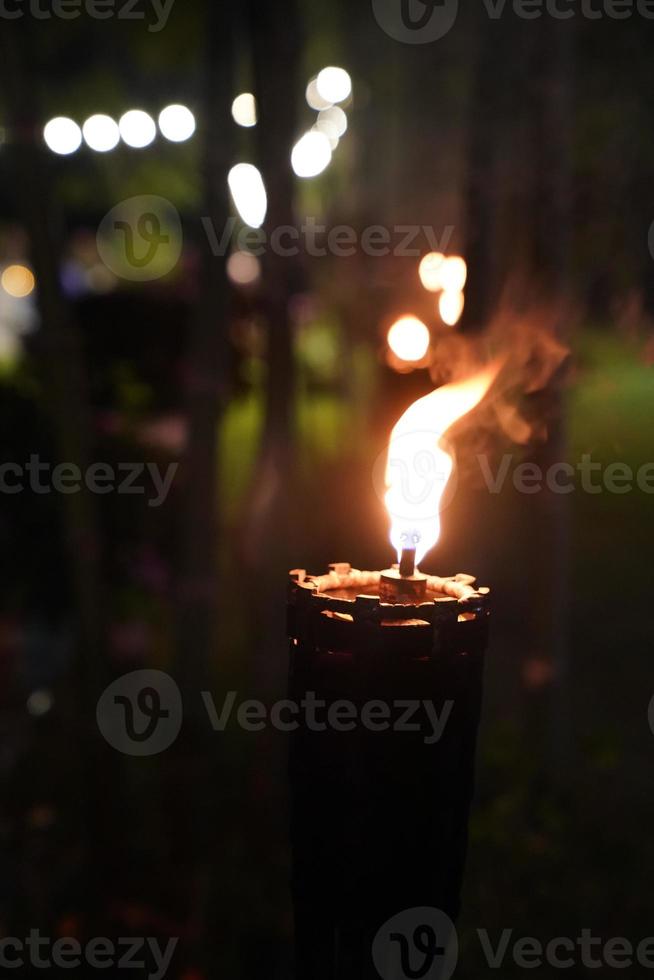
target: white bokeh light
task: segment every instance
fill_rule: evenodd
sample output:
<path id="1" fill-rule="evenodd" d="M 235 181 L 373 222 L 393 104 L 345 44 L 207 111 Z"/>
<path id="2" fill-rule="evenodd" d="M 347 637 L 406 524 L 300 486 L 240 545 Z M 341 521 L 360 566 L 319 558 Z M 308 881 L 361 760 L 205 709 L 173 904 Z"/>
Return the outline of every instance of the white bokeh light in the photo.
<path id="1" fill-rule="evenodd" d="M 267 196 L 262 177 L 259 171 L 253 164 L 240 163 L 232 167 L 228 175 L 228 185 L 236 208 L 243 222 L 253 228 L 260 228 L 265 218 L 267 207 Z"/>
<path id="2" fill-rule="evenodd" d="M 156 135 L 156 125 L 151 116 L 143 110 L 133 109 L 122 115 L 118 123 L 120 135 L 124 143 L 133 148 L 142 148 L 152 143 Z"/>
<path id="3" fill-rule="evenodd" d="M 83 125 L 82 131 L 85 142 L 92 149 L 98 152 L 107 152 L 115 148 L 119 141 L 120 135 L 117 123 L 109 116 L 102 114 L 95 114 L 87 119 Z"/>
<path id="4" fill-rule="evenodd" d="M 49 121 L 44 128 L 43 135 L 46 144 L 50 150 L 60 155 L 67 155 L 76 151 L 82 143 L 82 133 L 80 127 L 71 119 L 67 117 L 56 117 Z"/>
<path id="5" fill-rule="evenodd" d="M 312 130 L 301 137 L 292 150 L 291 161 L 293 170 L 298 177 L 307 178 L 317 176 L 329 165 L 332 155 L 332 151 L 329 139 L 323 132 Z"/>
<path id="6" fill-rule="evenodd" d="M 321 133 L 326 136 L 332 151 L 336 149 L 340 141 L 338 137 L 334 135 L 332 131 L 328 132 L 324 129 L 320 129 L 317 125 L 312 127 L 312 131 L 316 131 Z"/>
<path id="7" fill-rule="evenodd" d="M 347 99 L 350 95 L 352 91 L 352 84 L 351 79 L 348 73 L 345 69 L 334 66 L 330 66 L 321 70 L 318 75 L 316 81 L 316 87 L 318 93 L 322 99 L 331 104 L 341 102 Z"/>
<path id="8" fill-rule="evenodd" d="M 182 142 L 188 140 L 196 130 L 196 122 L 192 111 L 182 104 L 171 104 L 161 111 L 158 118 L 159 129 L 164 137 L 171 142 Z"/>
<path id="9" fill-rule="evenodd" d="M 331 102 L 323 98 L 318 91 L 317 84 L 317 78 L 313 77 L 309 82 L 307 86 L 305 96 L 308 104 L 313 110 L 320 111 L 329 108 L 332 104 Z"/>
<path id="10" fill-rule="evenodd" d="M 348 124 L 347 117 L 344 111 L 338 106 L 332 106 L 319 112 L 316 127 L 330 137 L 339 138 L 345 134 Z"/>
<path id="11" fill-rule="evenodd" d="M 238 125 L 248 128 L 253 127 L 257 121 L 257 110 L 255 96 L 251 93 L 245 92 L 238 95 L 233 101 L 231 110 L 233 118 Z"/>

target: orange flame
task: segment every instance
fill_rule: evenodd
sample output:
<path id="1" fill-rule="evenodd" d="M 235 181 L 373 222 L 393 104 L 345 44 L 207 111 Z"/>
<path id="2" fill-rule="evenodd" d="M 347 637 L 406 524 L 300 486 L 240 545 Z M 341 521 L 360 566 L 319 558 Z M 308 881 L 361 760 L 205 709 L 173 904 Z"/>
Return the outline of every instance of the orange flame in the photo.
<path id="1" fill-rule="evenodd" d="M 396 423 L 391 435 L 386 466 L 386 486 L 385 503 L 391 519 L 390 541 L 400 555 L 404 547 L 415 547 L 417 565 L 440 537 L 440 503 L 454 466 L 452 456 L 441 444 L 441 439 L 455 422 L 474 409 L 485 395 L 500 370 L 501 362 L 495 361 L 468 379 L 443 386 L 414 402 Z"/>

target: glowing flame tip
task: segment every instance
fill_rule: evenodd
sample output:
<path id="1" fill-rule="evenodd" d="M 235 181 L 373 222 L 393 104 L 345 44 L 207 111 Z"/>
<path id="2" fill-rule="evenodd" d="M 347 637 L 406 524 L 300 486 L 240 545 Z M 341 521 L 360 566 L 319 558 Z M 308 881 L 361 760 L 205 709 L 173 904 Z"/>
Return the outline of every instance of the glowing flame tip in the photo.
<path id="1" fill-rule="evenodd" d="M 414 402 L 399 419 L 392 431 L 387 457 L 385 502 L 391 519 L 390 539 L 400 558 L 403 548 L 416 546 L 416 567 L 440 537 L 440 508 L 443 495 L 454 466 L 452 455 L 441 444 L 442 438 L 457 421 L 475 408 L 486 394 L 501 368 L 501 362 L 495 361 L 466 379 L 443 386 Z"/>

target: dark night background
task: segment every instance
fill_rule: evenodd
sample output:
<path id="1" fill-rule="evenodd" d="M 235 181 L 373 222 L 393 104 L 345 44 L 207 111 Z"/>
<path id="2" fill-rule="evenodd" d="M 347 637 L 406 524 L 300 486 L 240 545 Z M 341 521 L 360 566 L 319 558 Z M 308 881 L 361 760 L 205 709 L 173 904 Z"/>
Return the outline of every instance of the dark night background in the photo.
<path id="1" fill-rule="evenodd" d="M 651 900 L 654 736 L 648 722 L 652 675 L 652 493 L 519 493 L 508 478 L 500 494 L 490 494 L 468 460 L 484 450 L 494 471 L 503 453 L 543 466 L 582 459 L 640 467 L 654 460 L 654 283 L 650 228 L 654 218 L 654 24 L 634 8 L 630 17 L 521 18 L 509 6 L 494 20 L 481 3 L 465 5 L 449 33 L 431 43 L 402 43 L 383 30 L 369 2 L 291 0 L 285 3 L 175 1 L 161 30 L 149 3 L 135 8 L 145 19 L 78 17 L 49 17 L 0 15 L 0 443 L 3 462 L 25 466 L 33 453 L 48 464 L 179 464 L 163 505 L 150 508 L 146 494 L 4 492 L 0 495 L 0 932 L 5 936 L 128 936 L 181 937 L 167 976 L 188 979 L 292 976 L 293 925 L 290 900 L 285 735 L 275 732 L 211 731 L 199 692 L 275 701 L 286 693 L 287 651 L 284 630 L 287 569 L 323 571 L 332 560 L 380 570 L 393 560 L 375 468 L 395 421 L 410 402 L 454 374 L 464 350 L 501 346 L 517 368 L 499 406 L 483 408 L 457 444 L 458 488 L 424 568 L 435 575 L 468 571 L 493 590 L 493 617 L 456 977 L 477 979 L 489 973 L 475 930 L 535 937 L 624 936 L 635 944 L 653 933 Z M 418 233 L 409 254 L 263 254 L 246 266 L 255 279 L 240 284 L 227 260 L 244 225 L 226 175 L 242 161 L 258 166 L 267 192 L 266 233 L 281 225 L 369 228 L 427 227 L 468 264 L 464 314 L 456 327 L 444 326 L 418 276 L 418 262 L 434 245 Z M 170 672 L 183 694 L 184 724 L 172 747 L 147 759 L 123 755 L 106 743 L 96 726 L 96 701 L 109 682 L 144 667 Z M 198 128 L 182 143 L 157 136 L 149 145 L 57 154 L 43 140 L 46 121 L 144 109 L 153 117 L 177 102 L 192 109 Z M 164 198 L 181 222 L 171 234 L 180 259 L 144 282 L 131 278 L 123 256 L 107 260 L 97 230 L 109 210 L 143 194 Z M 342 102 L 349 123 L 326 170 L 311 179 L 293 174 L 290 149 L 317 120 L 304 91 L 324 66 L 343 66 L 353 90 Z M 410 371 L 389 356 L 385 331 L 400 314 L 418 315 L 431 329 L 431 350 L 425 365 Z M 256 96 L 257 125 L 237 126 L 231 102 L 242 91 Z M 207 224 L 220 236 L 233 216 L 232 242 L 220 256 L 209 245 Z M 564 348 L 570 352 L 533 383 L 539 359 Z M 506 958 L 503 978 L 525 972 Z"/>

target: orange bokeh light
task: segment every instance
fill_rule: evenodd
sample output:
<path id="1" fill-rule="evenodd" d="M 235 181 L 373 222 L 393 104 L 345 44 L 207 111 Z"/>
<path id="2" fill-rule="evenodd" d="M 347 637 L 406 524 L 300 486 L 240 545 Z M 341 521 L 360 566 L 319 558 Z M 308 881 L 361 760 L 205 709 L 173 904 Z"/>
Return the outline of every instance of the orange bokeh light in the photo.
<path id="1" fill-rule="evenodd" d="M 448 326 L 455 326 L 458 322 L 463 312 L 465 300 L 463 292 L 459 290 L 455 291 L 444 291 L 439 298 L 438 307 L 440 316 L 443 322 Z"/>
<path id="2" fill-rule="evenodd" d="M 15 298 L 23 298 L 27 296 L 34 290 L 35 284 L 35 279 L 33 274 L 30 269 L 23 265 L 15 264 L 5 268 L 0 279 L 1 286 L 9 295 Z"/>
<path id="3" fill-rule="evenodd" d="M 445 259 L 442 267 L 441 278 L 441 289 L 445 292 L 449 292 L 453 293 L 462 291 L 465 285 L 467 278 L 467 266 L 465 260 L 459 256 L 452 256 Z"/>
<path id="4" fill-rule="evenodd" d="M 391 350 L 400 360 L 408 362 L 418 362 L 424 358 L 428 350 L 430 342 L 430 334 L 426 325 L 415 316 L 405 315 L 396 320 L 390 328 L 387 335 L 388 344 Z"/>
<path id="5" fill-rule="evenodd" d="M 423 286 L 426 290 L 433 292 L 439 291 L 442 287 L 441 278 L 445 257 L 442 253 L 436 252 L 430 252 L 421 259 L 418 270 L 420 279 Z"/>

